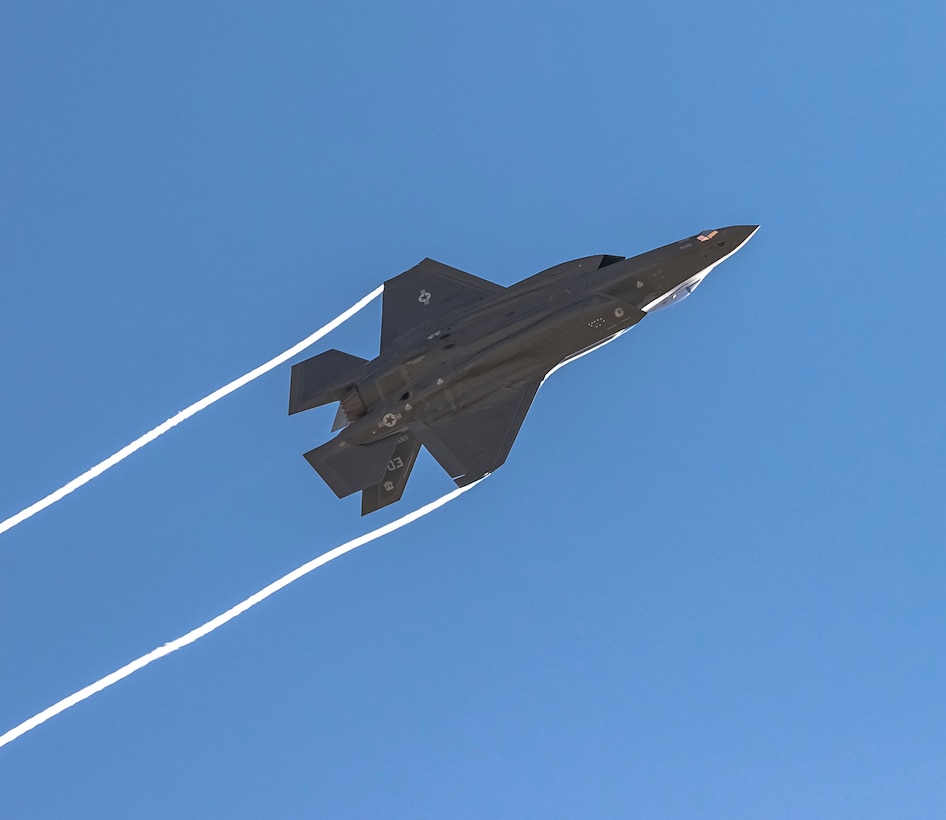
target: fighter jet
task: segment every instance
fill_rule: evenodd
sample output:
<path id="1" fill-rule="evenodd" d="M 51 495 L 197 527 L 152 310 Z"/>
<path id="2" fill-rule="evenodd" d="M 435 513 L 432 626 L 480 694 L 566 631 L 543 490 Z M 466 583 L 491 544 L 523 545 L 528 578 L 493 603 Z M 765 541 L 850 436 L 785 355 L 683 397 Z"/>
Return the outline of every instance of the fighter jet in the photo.
<path id="1" fill-rule="evenodd" d="M 306 459 L 339 498 L 362 491 L 362 516 L 401 499 L 422 444 L 461 487 L 492 473 L 504 463 L 539 387 L 556 369 L 619 337 L 649 314 L 687 299 L 713 269 L 744 245 L 759 226 L 736 226 L 707 231 L 633 257 L 597 255 L 565 262 L 506 287 L 429 259 L 384 283 L 380 354 L 371 361 L 333 349 L 292 366 L 289 414 L 339 401 L 334 430 L 342 430 L 336 438 L 304 454 Z"/>

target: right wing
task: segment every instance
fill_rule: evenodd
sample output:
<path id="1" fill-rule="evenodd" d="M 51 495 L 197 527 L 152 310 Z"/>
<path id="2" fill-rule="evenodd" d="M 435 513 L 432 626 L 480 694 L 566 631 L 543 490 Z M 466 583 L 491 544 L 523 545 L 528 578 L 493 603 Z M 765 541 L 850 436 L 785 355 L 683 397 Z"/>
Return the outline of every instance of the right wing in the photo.
<path id="1" fill-rule="evenodd" d="M 493 471 L 504 463 L 542 380 L 537 379 L 512 387 L 502 387 L 493 394 L 469 409 L 426 425 L 412 424 L 420 441 L 456 482 L 460 486 L 465 486 Z"/>

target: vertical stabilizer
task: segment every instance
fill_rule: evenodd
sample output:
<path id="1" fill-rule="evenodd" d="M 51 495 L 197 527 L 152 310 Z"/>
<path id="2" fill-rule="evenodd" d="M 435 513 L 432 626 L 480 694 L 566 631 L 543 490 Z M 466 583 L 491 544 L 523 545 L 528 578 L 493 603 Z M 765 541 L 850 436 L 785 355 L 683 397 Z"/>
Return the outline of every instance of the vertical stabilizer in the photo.
<path id="1" fill-rule="evenodd" d="M 421 446 L 410 430 L 406 430 L 397 437 L 397 445 L 387 464 L 387 469 L 380 483 L 363 490 L 361 514 L 365 515 L 400 500 L 402 496 Z"/>

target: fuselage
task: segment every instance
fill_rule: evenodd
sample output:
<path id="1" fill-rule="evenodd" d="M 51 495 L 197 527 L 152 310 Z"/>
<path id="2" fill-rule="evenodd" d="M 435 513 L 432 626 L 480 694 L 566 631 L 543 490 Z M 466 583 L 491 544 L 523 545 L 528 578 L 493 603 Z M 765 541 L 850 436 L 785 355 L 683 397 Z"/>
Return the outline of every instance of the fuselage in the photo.
<path id="1" fill-rule="evenodd" d="M 339 435 L 349 444 L 365 444 L 394 434 L 415 422 L 430 423 L 442 417 L 474 406 L 502 388 L 545 377 L 563 364 L 617 337 L 652 312 L 689 296 L 711 270 L 745 243 L 758 226 L 737 226 L 706 232 L 634 257 L 592 256 L 557 265 L 500 291 L 408 329 L 387 350 L 366 365 L 356 386 L 358 414 Z"/>

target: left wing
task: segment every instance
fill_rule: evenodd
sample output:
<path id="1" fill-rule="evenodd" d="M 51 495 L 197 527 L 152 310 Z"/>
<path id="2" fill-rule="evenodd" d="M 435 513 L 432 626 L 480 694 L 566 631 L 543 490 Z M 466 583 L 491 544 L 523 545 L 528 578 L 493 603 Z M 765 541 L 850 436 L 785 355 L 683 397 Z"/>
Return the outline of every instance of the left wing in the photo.
<path id="1" fill-rule="evenodd" d="M 381 341 L 381 351 L 385 350 L 401 335 L 407 331 L 434 320 L 453 309 L 504 290 L 502 286 L 428 258 L 412 268 L 384 283 Z"/>
<path id="2" fill-rule="evenodd" d="M 456 482 L 460 486 L 465 486 L 493 471 L 504 463 L 542 380 L 538 379 L 509 387 L 502 387 L 490 396 L 469 408 L 430 424 L 412 424 L 413 428 L 419 440 Z"/>

